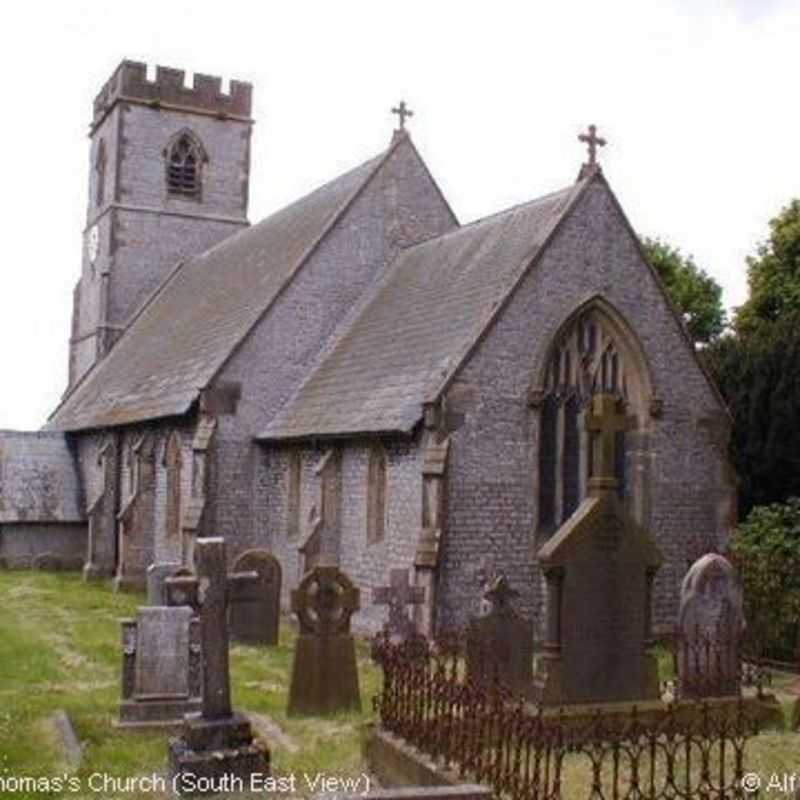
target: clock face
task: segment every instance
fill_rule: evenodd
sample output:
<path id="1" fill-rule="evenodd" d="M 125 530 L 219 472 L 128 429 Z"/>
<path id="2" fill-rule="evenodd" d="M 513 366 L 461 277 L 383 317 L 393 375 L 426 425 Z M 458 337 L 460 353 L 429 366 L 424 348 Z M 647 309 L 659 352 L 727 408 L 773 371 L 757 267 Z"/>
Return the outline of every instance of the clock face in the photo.
<path id="1" fill-rule="evenodd" d="M 90 262 L 94 263 L 99 251 L 99 231 L 97 225 L 94 225 L 89 232 L 87 243 L 87 251 Z"/>

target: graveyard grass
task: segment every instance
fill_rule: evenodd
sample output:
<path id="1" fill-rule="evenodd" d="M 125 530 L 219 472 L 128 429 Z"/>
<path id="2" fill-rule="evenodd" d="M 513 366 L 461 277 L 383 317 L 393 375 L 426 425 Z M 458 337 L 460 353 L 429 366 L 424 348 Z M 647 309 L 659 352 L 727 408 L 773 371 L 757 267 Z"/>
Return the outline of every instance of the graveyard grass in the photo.
<path id="1" fill-rule="evenodd" d="M 158 795 L 132 792 L 93 794 L 86 789 L 87 776 L 97 772 L 119 777 L 145 776 L 165 770 L 167 733 L 121 731 L 114 726 L 120 695 L 120 618 L 133 616 L 144 596 L 113 594 L 108 583 L 84 584 L 77 575 L 0 571 L 0 776 L 17 775 L 52 777 L 69 772 L 49 719 L 57 709 L 67 710 L 84 745 L 84 760 L 78 773 L 84 792 L 63 797 L 152 798 Z M 257 732 L 264 731 L 272 752 L 272 767 L 274 775 L 296 775 L 298 793 L 310 796 L 302 777 L 320 772 L 336 776 L 359 776 L 364 770 L 360 749 L 363 724 L 373 719 L 372 699 L 382 683 L 379 670 L 369 661 L 366 643 L 356 645 L 363 711 L 324 718 L 287 719 L 285 715 L 295 633 L 284 618 L 278 648 L 261 648 L 233 645 L 231 656 L 234 707 L 250 714 Z M 762 732 L 748 747 L 747 768 L 764 775 L 799 770 L 800 735 L 775 730 Z M 658 653 L 662 677 L 669 677 L 671 660 L 666 652 Z M 268 716 L 278 725 L 286 738 L 280 739 L 263 724 Z M 573 783 L 564 797 L 584 798 L 587 793 Z M 19 792 L 14 798 L 40 797 Z"/>
<path id="2" fill-rule="evenodd" d="M 165 772 L 168 733 L 120 730 L 114 726 L 120 698 L 121 649 L 119 619 L 135 616 L 136 607 L 144 603 L 144 595 L 112 593 L 109 583 L 84 584 L 78 576 L 0 570 L 0 776 L 54 777 L 70 772 L 49 719 L 57 709 L 67 710 L 84 745 L 83 763 L 76 774 L 84 792 L 64 797 L 152 798 L 158 795 L 132 792 L 117 795 L 112 792 L 92 793 L 87 789 L 88 776 L 97 772 L 118 777 L 143 776 Z M 373 718 L 371 698 L 380 689 L 380 672 L 369 660 L 366 643 L 356 643 L 363 713 L 340 714 L 325 718 L 285 718 L 295 633 L 283 618 L 278 648 L 264 648 L 236 645 L 231 648 L 232 691 L 234 707 L 250 714 L 257 736 L 264 729 L 264 718 L 271 718 L 288 738 L 279 742 L 270 730 L 263 735 L 271 749 L 273 774 L 296 775 L 298 793 L 314 794 L 305 790 L 303 775 L 360 776 L 363 771 L 360 742 L 364 722 Z M 14 798 L 42 797 L 18 792 Z"/>

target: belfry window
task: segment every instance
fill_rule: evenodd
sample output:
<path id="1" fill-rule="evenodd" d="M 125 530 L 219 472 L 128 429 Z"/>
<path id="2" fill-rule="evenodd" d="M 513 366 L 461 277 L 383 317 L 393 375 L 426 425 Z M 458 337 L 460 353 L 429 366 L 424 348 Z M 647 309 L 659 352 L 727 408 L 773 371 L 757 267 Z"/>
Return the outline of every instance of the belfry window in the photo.
<path id="1" fill-rule="evenodd" d="M 193 198 L 200 198 L 202 179 L 202 166 L 207 160 L 202 145 L 190 131 L 183 131 L 173 139 L 166 152 L 166 166 L 167 188 L 170 194 Z"/>
<path id="2" fill-rule="evenodd" d="M 584 414 L 593 396 L 600 393 L 612 393 L 623 403 L 630 413 L 635 412 L 641 392 L 638 377 L 622 344 L 619 331 L 599 308 L 593 307 L 581 314 L 559 338 L 550 354 L 540 408 L 539 465 L 539 530 L 546 535 L 556 530 L 576 509 L 586 495 L 591 468 L 591 439 L 585 429 Z M 620 497 L 626 497 L 626 434 L 618 432 L 615 469 Z"/>

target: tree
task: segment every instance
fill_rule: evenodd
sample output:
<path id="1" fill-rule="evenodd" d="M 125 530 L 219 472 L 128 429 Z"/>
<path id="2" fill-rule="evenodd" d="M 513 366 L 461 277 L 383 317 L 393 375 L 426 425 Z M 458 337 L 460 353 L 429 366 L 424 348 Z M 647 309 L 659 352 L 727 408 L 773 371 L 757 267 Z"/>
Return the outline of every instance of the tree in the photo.
<path id="1" fill-rule="evenodd" d="M 721 334 L 726 324 L 726 317 L 721 300 L 722 290 L 719 284 L 707 273 L 698 267 L 691 256 L 684 256 L 679 250 L 658 239 L 645 237 L 642 242 L 646 256 L 661 278 L 673 303 L 681 314 L 691 336 L 695 343 L 707 344 Z"/>
<path id="2" fill-rule="evenodd" d="M 800 499 L 792 498 L 785 504 L 773 504 L 754 508 L 745 522 L 740 525 L 732 539 L 731 554 L 738 568 L 743 585 L 749 644 L 757 654 L 783 661 L 794 661 L 799 656 L 800 636 Z"/>
<path id="3" fill-rule="evenodd" d="M 731 458 L 741 478 L 739 510 L 742 517 L 754 506 L 786 501 L 790 496 L 800 496 L 800 372 L 800 199 L 794 199 L 770 222 L 768 238 L 758 247 L 756 255 L 747 259 L 749 298 L 736 312 L 732 335 L 723 337 L 703 352 L 733 416 L 734 425 L 731 446 Z"/>
<path id="4" fill-rule="evenodd" d="M 800 315 L 800 199 L 794 199 L 769 223 L 770 231 L 768 239 L 759 245 L 756 256 L 747 258 L 750 298 L 737 310 L 735 322 L 737 331 L 746 335 L 766 323 L 773 323 L 788 314 Z"/>
<path id="5" fill-rule="evenodd" d="M 739 510 L 742 517 L 754 506 L 786 501 L 789 496 L 800 496 L 800 339 L 800 313 L 784 316 L 775 322 L 756 326 L 746 334 L 727 335 L 720 338 L 702 352 L 715 377 L 733 417 L 733 431 L 731 443 L 731 459 L 740 477 Z"/>

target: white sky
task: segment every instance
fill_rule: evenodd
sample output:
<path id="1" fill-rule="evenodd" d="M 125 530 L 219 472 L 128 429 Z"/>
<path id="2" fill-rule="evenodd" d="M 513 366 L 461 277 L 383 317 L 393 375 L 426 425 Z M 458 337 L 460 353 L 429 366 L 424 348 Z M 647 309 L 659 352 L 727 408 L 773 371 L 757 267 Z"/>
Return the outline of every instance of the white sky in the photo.
<path id="1" fill-rule="evenodd" d="M 462 223 L 573 182 L 585 152 L 574 138 L 591 121 L 610 142 L 600 155 L 605 172 L 638 232 L 662 237 L 691 255 L 724 286 L 728 307 L 746 298 L 745 258 L 766 235 L 768 222 L 800 189 L 800 107 L 797 90 L 800 2 L 796 0 L 564 0 L 478 3 L 425 0 L 306 2 L 107 1 L 6 2 L 0 34 L 2 191 L 0 197 L 4 255 L 0 275 L 0 428 L 40 427 L 65 387 L 72 289 L 79 276 L 89 168 L 87 131 L 93 97 L 123 57 L 251 81 L 255 86 L 250 220 L 255 221 L 386 147 L 395 120 L 387 110 L 403 96 L 416 113 L 409 125 L 415 141 Z"/>

